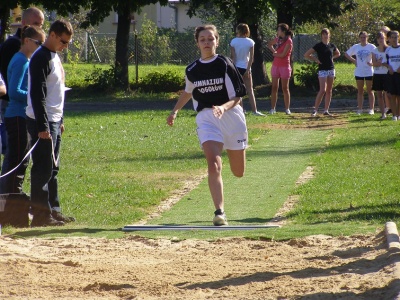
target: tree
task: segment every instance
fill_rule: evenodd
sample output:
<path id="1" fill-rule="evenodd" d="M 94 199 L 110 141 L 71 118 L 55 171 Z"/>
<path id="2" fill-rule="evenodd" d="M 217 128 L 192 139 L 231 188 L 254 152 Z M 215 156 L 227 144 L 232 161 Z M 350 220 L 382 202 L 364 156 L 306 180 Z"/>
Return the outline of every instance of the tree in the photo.
<path id="1" fill-rule="evenodd" d="M 118 20 L 116 42 L 115 73 L 115 80 L 119 87 L 128 90 L 129 88 L 128 63 L 128 52 L 129 34 L 132 17 L 134 12 L 139 12 L 143 6 L 160 2 L 161 5 L 167 5 L 169 0 L 110 0 L 106 1 L 102 0 L 65 0 L 61 1 L 47 0 L 8 0 L 8 6 L 11 7 L 10 3 L 15 7 L 18 5 L 25 7 L 32 5 L 42 5 L 45 9 L 57 11 L 58 15 L 65 16 L 77 13 L 82 9 L 87 10 L 86 19 L 82 22 L 81 27 L 86 28 L 91 25 L 97 25 L 107 17 L 113 11 L 118 12 Z M 0 5 L 0 13 L 3 6 L 4 5 Z"/>
<path id="2" fill-rule="evenodd" d="M 295 25 L 294 23 L 300 24 L 304 22 L 314 21 L 324 23 L 332 27 L 336 26 L 335 19 L 347 11 L 352 10 L 357 6 L 356 0 L 333 0 L 327 1 L 311 0 L 307 1 L 297 0 L 270 0 L 272 6 L 277 12 L 277 23 L 285 23 L 292 27 Z"/>
<path id="3" fill-rule="evenodd" d="M 300 23 L 312 20 L 333 22 L 334 18 L 346 11 L 352 9 L 356 6 L 355 0 L 332 0 L 328 1 L 312 0 L 305 1 L 301 0 L 216 0 L 212 2 L 222 13 L 227 19 L 233 15 L 237 24 L 242 22 L 249 25 L 251 32 L 251 37 L 255 42 L 255 49 L 254 62 L 252 66 L 254 86 L 269 82 L 265 70 L 265 66 L 263 61 L 262 36 L 259 26 L 260 22 L 271 10 L 275 10 L 277 14 L 277 23 L 286 23 L 292 27 L 295 19 Z M 190 7 L 188 11 L 189 16 L 195 15 L 197 10 L 201 7 L 207 7 L 208 0 L 192 0 L 188 3 Z"/>
<path id="4" fill-rule="evenodd" d="M 268 78 L 266 74 L 265 65 L 263 62 L 262 35 L 259 28 L 259 24 L 264 15 L 268 13 L 271 9 L 268 1 L 252 0 L 217 0 L 213 2 L 213 6 L 217 7 L 222 13 L 225 19 L 230 19 L 234 15 L 234 21 L 233 28 L 236 24 L 243 23 L 247 23 L 249 26 L 251 34 L 251 38 L 255 41 L 254 54 L 254 61 L 252 67 L 253 82 L 255 86 L 267 83 L 269 82 Z M 205 0 L 193 0 L 189 2 L 188 16 L 196 15 L 197 10 L 201 7 L 207 8 L 209 1 Z"/>
<path id="5" fill-rule="evenodd" d="M 9 27 L 10 23 L 10 11 L 18 6 L 18 1 L 16 0 L 9 0 L 7 1 L 1 1 L 0 6 L 0 43 L 4 41 L 5 37 L 5 35 Z"/>

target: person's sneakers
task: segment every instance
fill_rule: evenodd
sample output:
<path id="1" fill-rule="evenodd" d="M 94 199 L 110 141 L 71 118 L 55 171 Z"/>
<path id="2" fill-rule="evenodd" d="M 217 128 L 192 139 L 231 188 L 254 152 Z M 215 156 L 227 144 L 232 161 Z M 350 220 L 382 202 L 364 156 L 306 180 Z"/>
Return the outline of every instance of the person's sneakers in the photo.
<path id="1" fill-rule="evenodd" d="M 76 220 L 75 218 L 70 216 L 66 216 L 60 212 L 56 211 L 57 210 L 52 210 L 51 215 L 55 220 L 64 222 L 65 223 L 75 222 Z"/>
<path id="2" fill-rule="evenodd" d="M 392 120 L 395 121 L 399 120 L 398 119 L 397 116 L 392 116 Z"/>
<path id="3" fill-rule="evenodd" d="M 287 115 L 291 115 L 291 113 L 290 109 L 286 109 L 285 112 Z"/>
<path id="4" fill-rule="evenodd" d="M 222 209 L 219 209 L 214 212 L 215 216 L 214 215 L 213 222 L 214 226 L 219 226 L 228 225 L 228 223 L 227 218 L 225 213 L 220 210 Z"/>
<path id="5" fill-rule="evenodd" d="M 357 115 L 361 115 L 363 111 L 361 110 L 363 109 L 357 109 L 356 113 Z"/>
<path id="6" fill-rule="evenodd" d="M 314 110 L 311 115 L 313 117 L 315 117 L 317 114 L 317 110 Z"/>
<path id="7" fill-rule="evenodd" d="M 387 118 L 386 114 L 382 114 L 380 118 L 382 120 Z"/>
<path id="8" fill-rule="evenodd" d="M 256 112 L 252 112 L 253 115 L 258 116 L 264 116 L 266 115 L 258 111 L 254 111 Z"/>
<path id="9" fill-rule="evenodd" d="M 31 227 L 37 227 L 56 226 L 63 226 L 65 223 L 63 221 L 59 221 L 54 219 L 51 214 L 45 215 L 39 214 L 35 214 L 37 215 L 34 215 L 31 223 Z"/>
<path id="10" fill-rule="evenodd" d="M 275 114 L 276 112 L 276 110 L 274 109 L 272 109 L 268 112 L 271 114 Z"/>
<path id="11" fill-rule="evenodd" d="M 327 111 L 324 111 L 323 115 L 326 116 L 332 116 L 331 112 L 330 114 L 329 111 L 325 110 Z"/>
<path id="12" fill-rule="evenodd" d="M 374 110 L 372 109 L 371 108 L 368 112 L 369 115 L 374 115 Z"/>

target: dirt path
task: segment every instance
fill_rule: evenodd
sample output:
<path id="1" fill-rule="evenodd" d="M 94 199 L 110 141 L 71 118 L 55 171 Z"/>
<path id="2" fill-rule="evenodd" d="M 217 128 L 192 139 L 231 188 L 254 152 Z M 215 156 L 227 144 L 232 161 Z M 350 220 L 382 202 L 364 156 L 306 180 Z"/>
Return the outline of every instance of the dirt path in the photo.
<path id="1" fill-rule="evenodd" d="M 251 241 L 243 239 L 224 239 L 213 242 L 192 240 L 177 242 L 166 240 L 149 240 L 132 235 L 116 240 L 80 238 L 65 238 L 53 240 L 38 239 L 16 240 L 3 236 L 0 239 L 0 299 L 7 299 L 339 299 L 393 299 L 398 281 L 394 278 L 392 260 L 386 249 L 384 234 L 373 235 L 333 238 L 326 236 L 315 236 L 283 242 L 269 241 Z"/>

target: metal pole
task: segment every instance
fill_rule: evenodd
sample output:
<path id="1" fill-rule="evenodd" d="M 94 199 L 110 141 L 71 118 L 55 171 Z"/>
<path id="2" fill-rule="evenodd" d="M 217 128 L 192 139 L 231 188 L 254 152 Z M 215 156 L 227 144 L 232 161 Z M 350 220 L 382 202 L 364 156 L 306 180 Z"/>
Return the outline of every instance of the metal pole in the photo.
<path id="1" fill-rule="evenodd" d="M 85 58 L 85 62 L 88 62 L 88 33 L 86 30 L 85 35 L 85 44 L 84 48 L 85 46 L 84 54 Z"/>
<path id="2" fill-rule="evenodd" d="M 138 77 L 139 79 L 138 72 L 138 66 L 139 62 L 138 57 L 138 47 L 137 34 L 135 30 L 135 59 L 136 75 L 136 84 L 138 84 Z"/>

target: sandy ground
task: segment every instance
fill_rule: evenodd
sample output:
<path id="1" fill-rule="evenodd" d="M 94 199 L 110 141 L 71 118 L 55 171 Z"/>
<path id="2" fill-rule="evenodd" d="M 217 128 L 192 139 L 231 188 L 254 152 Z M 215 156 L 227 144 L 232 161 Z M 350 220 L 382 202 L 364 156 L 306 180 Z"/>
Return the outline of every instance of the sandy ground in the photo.
<path id="1" fill-rule="evenodd" d="M 386 236 L 382 231 L 375 234 L 346 237 L 313 236 L 285 241 L 256 241 L 234 238 L 212 241 L 186 240 L 177 242 L 169 240 L 150 240 L 128 233 L 125 238 L 113 240 L 82 238 L 40 239 L 13 239 L 4 235 L 0 237 L 0 299 L 322 299 L 395 299 L 400 290 L 399 268 L 400 254 L 387 251 Z M 155 214 L 160 213 L 175 203 L 189 190 L 189 186 L 161 205 Z M 283 208 L 277 214 L 278 221 L 285 223 L 281 216 L 294 205 L 296 199 L 291 197 Z M 333 118 L 323 126 L 343 126 L 343 120 Z M 304 128 L 310 128 L 322 125 L 308 121 Z M 312 176 L 312 169 L 306 169 L 303 179 Z"/>
<path id="2" fill-rule="evenodd" d="M 5 236 L 0 237 L 0 299 L 7 299 L 393 299 L 399 289 L 399 283 L 393 272 L 398 255 L 388 253 L 384 233 L 372 235 L 333 238 L 328 236 L 314 236 L 282 242 L 272 241 L 254 241 L 242 239 L 223 239 L 212 242 L 207 241 L 189 240 L 176 242 L 168 240 L 148 240 L 135 235 L 128 235 L 122 239 L 112 240 L 83 238 L 41 239 L 15 240 Z"/>

